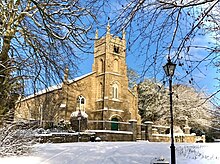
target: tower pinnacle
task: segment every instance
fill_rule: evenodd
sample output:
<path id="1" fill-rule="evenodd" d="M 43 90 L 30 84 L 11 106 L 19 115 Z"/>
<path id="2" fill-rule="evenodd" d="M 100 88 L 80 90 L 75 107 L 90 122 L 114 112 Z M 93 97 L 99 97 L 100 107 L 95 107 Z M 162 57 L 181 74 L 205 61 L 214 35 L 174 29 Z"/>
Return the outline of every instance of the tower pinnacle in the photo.
<path id="1" fill-rule="evenodd" d="M 64 81 L 66 84 L 68 80 L 69 70 L 67 64 L 66 67 L 64 71 Z"/>
<path id="2" fill-rule="evenodd" d="M 123 29 L 122 34 L 122 39 L 125 39 L 126 35 L 125 29 Z"/>
<path id="3" fill-rule="evenodd" d="M 95 38 L 96 39 L 98 39 L 98 29 L 96 29 Z"/>
<path id="4" fill-rule="evenodd" d="M 106 28 L 107 30 L 107 34 L 110 34 L 110 24 L 108 19 L 108 24 Z"/>

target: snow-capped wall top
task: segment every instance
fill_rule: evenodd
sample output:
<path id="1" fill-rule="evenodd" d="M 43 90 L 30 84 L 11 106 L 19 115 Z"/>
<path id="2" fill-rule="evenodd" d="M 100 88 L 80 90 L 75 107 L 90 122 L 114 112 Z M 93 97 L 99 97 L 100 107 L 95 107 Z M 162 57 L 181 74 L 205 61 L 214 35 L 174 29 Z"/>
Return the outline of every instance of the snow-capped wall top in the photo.
<path id="1" fill-rule="evenodd" d="M 75 111 L 74 113 L 73 111 L 70 117 L 74 117 L 77 118 L 78 116 L 79 111 Z M 81 113 L 81 117 L 86 118 L 88 118 L 88 116 L 84 111 L 80 111 Z"/>

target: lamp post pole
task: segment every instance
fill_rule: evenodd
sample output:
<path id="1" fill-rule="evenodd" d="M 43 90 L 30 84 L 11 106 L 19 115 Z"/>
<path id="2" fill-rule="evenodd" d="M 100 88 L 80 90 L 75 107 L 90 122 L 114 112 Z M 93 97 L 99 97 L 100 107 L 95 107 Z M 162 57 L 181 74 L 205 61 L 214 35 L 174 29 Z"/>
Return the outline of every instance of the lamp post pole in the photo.
<path id="1" fill-rule="evenodd" d="M 79 127 L 78 138 L 78 143 L 80 140 L 80 121 L 82 116 L 81 113 L 80 109 L 77 116 L 78 120 L 78 127 L 79 125 L 78 129 Z"/>
<path id="2" fill-rule="evenodd" d="M 171 153 L 171 164 L 176 164 L 175 153 L 174 139 L 173 124 L 174 124 L 173 117 L 173 110 L 172 106 L 173 108 L 172 96 L 173 92 L 172 94 L 172 77 L 174 74 L 175 69 L 176 65 L 177 64 L 172 63 L 169 55 L 168 57 L 167 64 L 163 66 L 163 68 L 166 74 L 169 78 L 169 90 L 170 106 L 170 125 L 171 141 L 171 147 L 170 145 Z"/>
<path id="3" fill-rule="evenodd" d="M 175 158 L 175 151 L 174 140 L 173 125 L 173 110 L 172 106 L 173 108 L 172 96 L 173 92 L 172 94 L 172 76 L 170 76 L 169 81 L 169 90 L 170 94 L 169 92 L 170 98 L 170 115 L 171 119 L 170 117 L 171 125 L 170 123 L 171 138 L 171 147 L 170 145 L 171 151 L 171 164 L 175 164 L 176 163 Z"/>

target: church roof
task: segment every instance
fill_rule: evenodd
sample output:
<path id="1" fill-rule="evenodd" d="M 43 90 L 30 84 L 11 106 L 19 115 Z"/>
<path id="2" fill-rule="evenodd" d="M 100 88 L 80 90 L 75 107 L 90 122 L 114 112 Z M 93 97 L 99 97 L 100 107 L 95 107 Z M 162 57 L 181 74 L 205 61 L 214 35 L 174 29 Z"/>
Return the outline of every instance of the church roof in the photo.
<path id="1" fill-rule="evenodd" d="M 54 85 L 39 91 L 26 97 L 25 97 L 19 101 L 24 101 L 28 99 L 30 99 L 34 97 L 42 95 L 46 93 L 61 89 L 62 89 L 62 84 L 64 83 L 60 83 L 56 85 Z M 82 79 L 93 74 L 95 72 L 91 72 L 89 73 L 88 73 L 79 77 L 69 80 L 68 79 L 68 84 L 70 84 L 77 81 Z"/>
<path id="2" fill-rule="evenodd" d="M 71 80 L 68 80 L 69 85 L 70 84 L 77 81 L 82 79 L 93 74 L 94 73 L 96 72 L 91 72 L 86 74 Z"/>

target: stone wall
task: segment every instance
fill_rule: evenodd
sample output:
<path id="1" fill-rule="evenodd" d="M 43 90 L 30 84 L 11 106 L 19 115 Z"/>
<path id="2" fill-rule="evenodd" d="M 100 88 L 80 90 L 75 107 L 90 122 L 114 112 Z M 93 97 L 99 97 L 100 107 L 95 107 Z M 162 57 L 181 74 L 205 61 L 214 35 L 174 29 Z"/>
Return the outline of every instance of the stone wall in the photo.
<path id="1" fill-rule="evenodd" d="M 112 131 L 108 130 L 110 131 L 106 130 L 89 130 L 86 132 L 95 133 L 95 137 L 99 137 L 101 140 L 102 141 L 133 141 L 133 133 L 128 131 Z"/>
<path id="2" fill-rule="evenodd" d="M 85 131 L 88 132 L 94 132 L 96 137 L 100 137 L 102 141 L 135 141 L 137 140 L 140 128 L 140 127 L 138 128 L 137 124 L 137 120 L 129 120 L 129 122 L 123 122 L 105 121 L 90 121 L 88 125 L 88 126 L 90 130 Z M 94 126 L 98 127 L 102 124 L 105 124 L 106 129 L 104 130 L 100 130 L 102 129 L 97 130 L 97 128 L 95 128 L 96 130 L 93 129 Z M 111 130 L 111 123 L 117 123 L 118 125 L 118 130 Z"/>
<path id="3" fill-rule="evenodd" d="M 143 125 L 142 123 L 141 139 L 143 140 L 147 140 L 151 142 L 170 142 L 170 134 L 166 134 L 166 131 L 169 130 L 169 127 L 165 126 L 157 125 L 153 125 L 153 122 L 149 121 L 146 121 Z M 189 129 L 191 129 L 187 126 L 185 129 L 187 128 L 188 130 L 185 131 L 185 133 L 174 133 L 174 141 L 178 143 L 192 143 L 201 142 L 205 142 L 205 135 L 201 136 L 196 136 L 196 134 L 192 133 L 193 134 L 189 134 Z"/>
<path id="4" fill-rule="evenodd" d="M 45 134 L 41 134 L 34 136 L 36 137 L 38 142 L 43 143 L 60 143 L 77 142 L 86 142 L 90 141 L 92 136 L 95 136 L 95 133 L 87 133 L 82 132 L 78 133 L 55 133 Z"/>
<path id="5" fill-rule="evenodd" d="M 196 136 L 194 135 L 178 135 L 174 137 L 174 142 L 179 143 L 195 143 L 196 141 Z M 151 140 L 149 141 L 154 142 L 170 142 L 170 135 L 168 134 L 152 134 Z"/>

